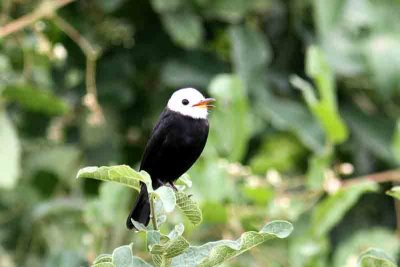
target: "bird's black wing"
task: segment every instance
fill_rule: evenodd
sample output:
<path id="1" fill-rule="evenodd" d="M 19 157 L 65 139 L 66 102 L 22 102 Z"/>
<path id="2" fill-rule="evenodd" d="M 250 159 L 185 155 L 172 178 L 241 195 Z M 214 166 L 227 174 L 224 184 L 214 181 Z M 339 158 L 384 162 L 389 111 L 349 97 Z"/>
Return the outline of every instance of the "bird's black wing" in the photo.
<path id="1" fill-rule="evenodd" d="M 154 177 L 157 172 L 156 168 L 163 160 L 163 155 L 167 157 L 168 151 L 167 153 L 168 148 L 165 145 L 165 141 L 168 136 L 168 132 L 170 131 L 171 123 L 171 114 L 168 110 L 164 110 L 161 114 L 158 121 L 152 131 L 141 160 L 140 170 L 144 170 L 148 172 L 153 180 L 153 186 L 154 188 L 155 179 L 159 178 Z"/>
<path id="2" fill-rule="evenodd" d="M 153 188 L 157 188 L 164 183 L 171 183 L 177 179 L 190 168 L 200 155 L 205 145 L 208 133 L 208 124 L 206 120 L 195 120 L 181 115 L 166 109 L 161 115 L 159 120 L 153 130 L 143 155 L 140 169 L 149 173 L 152 179 L 153 184 Z"/>
<path id="3" fill-rule="evenodd" d="M 145 150 L 142 157 L 140 168 L 140 170 L 144 170 L 149 169 L 145 167 L 147 167 L 147 163 L 149 163 L 149 158 L 148 160 L 149 155 L 153 155 L 157 154 L 157 150 L 161 147 L 167 135 L 169 126 L 169 114 L 167 113 L 165 109 L 161 114 L 158 121 L 154 127 L 150 135 L 150 137 L 146 145 Z"/>

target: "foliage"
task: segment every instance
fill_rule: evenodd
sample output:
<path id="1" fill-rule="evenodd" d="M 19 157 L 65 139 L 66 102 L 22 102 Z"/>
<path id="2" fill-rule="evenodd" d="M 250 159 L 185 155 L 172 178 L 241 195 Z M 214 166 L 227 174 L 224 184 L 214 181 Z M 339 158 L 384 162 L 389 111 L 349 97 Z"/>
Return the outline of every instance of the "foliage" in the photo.
<path id="1" fill-rule="evenodd" d="M 218 263 L 251 247 L 246 243 L 248 236 L 260 241 L 271 230 L 266 221 L 285 220 L 293 222 L 294 230 L 290 236 L 262 242 L 248 252 L 223 263 L 224 266 L 286 266 L 290 267 L 331 266 L 392 266 L 399 260 L 399 244 L 396 238 L 399 189 L 390 183 L 398 180 L 400 159 L 400 33 L 399 0 L 340 0 L 334 1 L 312 0 L 139 0 L 135 1 L 77 0 L 2 0 L 0 7 L 0 266 L 87 266 L 95 262 L 99 266 L 147 266 L 156 262 L 163 264 L 196 259 L 188 253 L 205 253 L 203 264 Z M 216 98 L 217 108 L 210 112 L 210 135 L 202 156 L 189 171 L 191 179 L 180 177 L 177 194 L 167 187 L 152 192 L 148 175 L 135 171 L 151 130 L 171 93 L 176 89 L 189 86 L 198 88 L 206 95 Z M 135 199 L 139 181 L 146 181 L 155 199 L 158 231 L 130 232 L 124 228 L 126 217 Z M 93 179 L 73 179 L 81 166 L 115 166 L 81 169 L 80 176 Z M 152 242 L 153 255 L 149 251 L 148 242 Z"/>
<path id="2" fill-rule="evenodd" d="M 168 235 L 160 234 L 159 228 L 162 222 L 158 223 L 160 217 L 166 217 L 166 213 L 172 212 L 177 204 L 183 212 L 193 224 L 198 224 L 201 220 L 201 212 L 196 202 L 181 191 L 174 192 L 171 188 L 163 186 L 154 191 L 151 186 L 151 182 L 148 175 L 144 172 L 139 173 L 124 164 L 123 166 L 103 167 L 87 167 L 78 171 L 77 178 L 91 178 L 106 181 L 117 182 L 128 187 L 132 187 L 137 190 L 140 190 L 139 183 L 144 182 L 148 187 L 152 209 L 151 213 L 153 229 L 149 229 L 145 226 L 137 222 L 133 221 L 133 223 L 139 231 L 145 232 L 147 237 L 147 246 L 152 256 L 155 266 L 216 266 L 221 264 L 266 241 L 276 238 L 286 238 L 292 232 L 293 227 L 289 222 L 283 221 L 275 221 L 265 225 L 259 232 L 251 231 L 243 233 L 241 237 L 236 241 L 224 240 L 210 242 L 200 246 L 192 246 L 182 235 L 184 231 L 184 224 L 175 225 L 174 229 Z M 121 267 L 128 266 L 135 266 L 131 249 L 128 245 L 115 249 L 112 255 L 100 255 L 94 262 L 92 266 L 103 266 L 106 261 L 109 266 Z M 186 183 L 186 185 L 190 185 L 188 178 L 184 177 L 183 181 L 177 183 Z M 163 207 L 159 209 L 152 207 Z M 137 261 L 141 259 L 136 257 Z"/>
<path id="3" fill-rule="evenodd" d="M 384 266 L 393 267 L 397 266 L 393 260 L 384 252 L 380 250 L 374 249 L 370 249 L 362 254 L 359 259 L 359 266 L 363 267 L 376 266 Z"/>

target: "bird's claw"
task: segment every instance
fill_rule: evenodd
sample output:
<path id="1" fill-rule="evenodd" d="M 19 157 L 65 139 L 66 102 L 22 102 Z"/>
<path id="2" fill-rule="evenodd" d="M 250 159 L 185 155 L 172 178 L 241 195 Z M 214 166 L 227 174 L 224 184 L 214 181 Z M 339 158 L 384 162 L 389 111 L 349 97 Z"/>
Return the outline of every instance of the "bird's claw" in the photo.
<path id="1" fill-rule="evenodd" d="M 176 186 L 171 182 L 169 184 L 174 191 L 177 192 L 178 192 L 178 190 Z"/>

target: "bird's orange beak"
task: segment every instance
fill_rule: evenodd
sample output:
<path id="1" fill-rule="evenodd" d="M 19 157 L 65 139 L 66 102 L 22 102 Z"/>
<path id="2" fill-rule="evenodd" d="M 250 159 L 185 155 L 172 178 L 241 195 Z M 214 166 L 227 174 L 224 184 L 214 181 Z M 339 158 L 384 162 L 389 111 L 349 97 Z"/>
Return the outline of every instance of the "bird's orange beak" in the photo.
<path id="1" fill-rule="evenodd" d="M 213 98 L 207 98 L 203 100 L 198 103 L 193 105 L 193 107 L 198 107 L 207 109 L 211 109 L 215 107 L 214 105 L 210 105 L 210 103 L 215 102 L 213 101 L 217 101 Z"/>

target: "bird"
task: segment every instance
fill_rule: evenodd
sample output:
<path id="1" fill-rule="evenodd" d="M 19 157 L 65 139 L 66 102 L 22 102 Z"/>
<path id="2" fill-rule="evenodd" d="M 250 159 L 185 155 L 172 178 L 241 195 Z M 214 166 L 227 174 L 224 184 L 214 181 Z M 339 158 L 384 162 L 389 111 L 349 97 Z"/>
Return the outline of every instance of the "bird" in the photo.
<path id="1" fill-rule="evenodd" d="M 216 100 L 212 98 L 206 98 L 197 90 L 193 88 L 183 88 L 174 92 L 168 101 L 167 105 L 160 116 L 150 135 L 143 154 L 140 166 L 140 171 L 144 170 L 150 175 L 152 182 L 152 186 L 154 190 L 164 185 L 170 186 L 177 192 L 174 182 L 181 176 L 190 169 L 192 165 L 196 162 L 205 147 L 209 131 L 208 112 L 214 107 L 211 103 Z M 127 229 L 134 229 L 133 220 L 147 226 L 150 220 L 150 206 L 149 195 L 146 184 L 141 181 L 140 192 L 128 217 L 126 223 Z"/>

